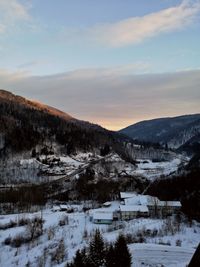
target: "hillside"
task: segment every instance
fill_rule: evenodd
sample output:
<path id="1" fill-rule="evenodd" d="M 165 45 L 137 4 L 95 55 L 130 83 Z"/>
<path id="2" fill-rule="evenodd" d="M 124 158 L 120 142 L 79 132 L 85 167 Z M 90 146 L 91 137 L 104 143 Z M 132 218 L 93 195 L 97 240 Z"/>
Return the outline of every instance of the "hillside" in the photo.
<path id="1" fill-rule="evenodd" d="M 42 149 L 42 147 L 47 147 L 47 149 L 59 149 L 63 151 L 67 154 L 69 154 L 78 150 L 86 151 L 90 151 L 96 148 L 100 149 L 106 145 L 104 144 L 112 145 L 114 137 L 114 133 L 108 131 L 97 125 L 75 119 L 71 116 L 63 112 L 56 109 L 40 103 L 28 100 L 22 97 L 13 94 L 4 90 L 0 90 L 0 111 L 1 115 L 0 120 L 0 153 L 1 157 L 8 156 L 12 153 L 19 153 L 29 151 L 29 152 L 33 149 Z"/>
<path id="2" fill-rule="evenodd" d="M 148 142 L 159 143 L 162 145 L 168 145 L 168 147 L 177 149 L 182 147 L 185 151 L 191 145 L 200 141 L 199 135 L 200 131 L 200 114 L 196 114 L 192 115 L 187 115 L 176 117 L 162 118 L 144 121 L 134 124 L 123 129 L 118 132 L 125 134 L 130 137 L 137 140 L 142 141 Z"/>
<path id="3" fill-rule="evenodd" d="M 72 159 L 80 154 L 80 161 L 98 160 L 99 157 L 104 156 L 111 152 L 120 154 L 123 158 L 127 157 L 125 150 L 124 143 L 128 139 L 120 134 L 107 130 L 97 125 L 76 119 L 69 115 L 61 111 L 38 102 L 28 100 L 20 96 L 17 96 L 5 90 L 0 90 L 0 183 L 11 183 L 28 181 L 36 182 L 49 180 L 49 177 L 67 174 L 74 170 L 74 166 L 78 168 L 80 162 Z M 73 154 L 73 158 L 69 157 Z"/>

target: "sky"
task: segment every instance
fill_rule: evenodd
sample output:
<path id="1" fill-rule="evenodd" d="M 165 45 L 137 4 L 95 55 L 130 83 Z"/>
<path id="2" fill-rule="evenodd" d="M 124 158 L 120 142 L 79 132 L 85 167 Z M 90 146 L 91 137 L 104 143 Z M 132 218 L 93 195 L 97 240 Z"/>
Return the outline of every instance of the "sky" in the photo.
<path id="1" fill-rule="evenodd" d="M 109 129 L 117 130 L 139 121 L 153 118 L 195 113 L 200 113 L 200 0 L 125 0 L 58 0 L 0 0 L 0 88 L 8 90 L 28 98 L 39 101 L 58 108 L 77 118 L 99 124 Z"/>

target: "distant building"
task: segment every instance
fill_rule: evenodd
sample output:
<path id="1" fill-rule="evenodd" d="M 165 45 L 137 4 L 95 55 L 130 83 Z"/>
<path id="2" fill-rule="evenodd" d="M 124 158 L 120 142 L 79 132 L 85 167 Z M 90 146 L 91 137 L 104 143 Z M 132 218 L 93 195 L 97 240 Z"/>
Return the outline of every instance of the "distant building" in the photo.
<path id="1" fill-rule="evenodd" d="M 127 192 L 121 192 L 120 195 L 121 199 L 123 199 L 124 206 L 147 206 L 149 211 L 149 216 L 154 217 L 160 217 L 170 215 L 176 213 L 181 209 L 181 205 L 180 201 L 160 201 L 157 197 L 153 197 L 148 195 L 143 195 Z"/>
<path id="2" fill-rule="evenodd" d="M 113 212 L 109 212 L 99 211 L 98 212 L 94 212 L 92 216 L 92 219 L 93 223 L 100 224 L 112 224 L 113 220 Z"/>
<path id="3" fill-rule="evenodd" d="M 149 210 L 147 206 L 141 205 L 120 205 L 121 219 L 124 220 L 128 220 L 140 217 L 148 217 L 149 215 Z"/>

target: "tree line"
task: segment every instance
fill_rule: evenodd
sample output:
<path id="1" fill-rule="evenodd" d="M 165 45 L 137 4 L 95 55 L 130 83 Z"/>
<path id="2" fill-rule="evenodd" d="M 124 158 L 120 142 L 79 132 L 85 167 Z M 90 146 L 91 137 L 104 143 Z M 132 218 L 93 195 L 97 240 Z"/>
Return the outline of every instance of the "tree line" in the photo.
<path id="1" fill-rule="evenodd" d="M 67 264 L 66 267 L 130 267 L 131 265 L 131 255 L 129 251 L 125 237 L 123 235 L 119 235 L 115 243 L 113 244 L 106 244 L 99 230 L 97 229 L 89 245 L 89 248 L 85 248 L 85 246 L 82 250 L 78 250 L 72 262 Z"/>

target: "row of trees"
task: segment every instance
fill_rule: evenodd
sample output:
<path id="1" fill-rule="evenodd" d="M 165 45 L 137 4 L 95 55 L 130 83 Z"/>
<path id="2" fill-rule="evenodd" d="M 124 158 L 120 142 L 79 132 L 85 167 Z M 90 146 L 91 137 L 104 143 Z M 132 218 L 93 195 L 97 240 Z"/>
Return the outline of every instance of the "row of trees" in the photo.
<path id="1" fill-rule="evenodd" d="M 101 234 L 99 230 L 96 230 L 95 234 L 91 241 L 88 249 L 84 248 L 81 250 L 77 250 L 76 254 L 72 263 L 67 263 L 66 267 L 118 267 L 130 267 L 131 265 L 131 255 L 128 249 L 125 237 L 123 235 L 119 235 L 119 236 L 114 244 L 107 244 L 105 243 Z"/>

